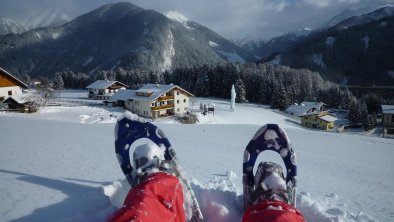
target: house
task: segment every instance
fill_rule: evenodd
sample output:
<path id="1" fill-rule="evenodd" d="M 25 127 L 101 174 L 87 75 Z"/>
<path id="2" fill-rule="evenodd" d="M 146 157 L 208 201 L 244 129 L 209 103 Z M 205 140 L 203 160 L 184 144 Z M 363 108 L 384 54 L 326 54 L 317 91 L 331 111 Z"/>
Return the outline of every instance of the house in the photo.
<path id="1" fill-rule="evenodd" d="M 382 119 L 384 130 L 385 133 L 389 133 L 394 132 L 394 105 L 382 105 Z"/>
<path id="2" fill-rule="evenodd" d="M 305 102 L 307 101 L 303 102 L 299 105 L 297 104 L 291 105 L 286 111 L 286 113 L 288 113 L 292 115 L 299 116 L 299 117 L 306 114 L 310 113 L 321 112 L 325 110 L 327 105 L 321 102 Z"/>
<path id="3" fill-rule="evenodd" d="M 20 94 L 7 97 L 8 98 L 3 101 L 4 104 L 7 104 L 8 108 L 8 110 L 12 111 L 27 112 L 33 112 L 37 111 L 38 107 L 34 101 L 30 97 L 33 95 L 30 93 L 26 93 L 24 94 Z"/>
<path id="4" fill-rule="evenodd" d="M 90 98 L 100 100 L 109 100 L 113 94 L 119 91 L 120 90 L 125 90 L 127 86 L 127 85 L 117 81 L 99 80 L 98 80 L 86 87 L 89 91 L 88 94 L 88 98 Z"/>
<path id="5" fill-rule="evenodd" d="M 0 69 L 0 101 L 4 101 L 7 97 L 22 94 L 23 89 L 29 89 L 28 85 L 23 82 L 5 70 L 1 68 Z"/>
<path id="6" fill-rule="evenodd" d="M 326 130 L 332 129 L 335 125 L 336 118 L 327 114 L 327 112 L 313 112 L 315 113 L 310 113 L 302 115 L 301 118 L 301 122 L 303 126 L 311 128 L 318 128 Z"/>
<path id="7" fill-rule="evenodd" d="M 138 115 L 146 117 L 155 119 L 164 116 L 186 113 L 189 109 L 189 97 L 195 96 L 178 86 L 173 85 L 148 84 L 137 90 L 122 90 L 112 96 L 110 102 L 116 103 L 116 105 L 124 107 L 129 110 Z"/>

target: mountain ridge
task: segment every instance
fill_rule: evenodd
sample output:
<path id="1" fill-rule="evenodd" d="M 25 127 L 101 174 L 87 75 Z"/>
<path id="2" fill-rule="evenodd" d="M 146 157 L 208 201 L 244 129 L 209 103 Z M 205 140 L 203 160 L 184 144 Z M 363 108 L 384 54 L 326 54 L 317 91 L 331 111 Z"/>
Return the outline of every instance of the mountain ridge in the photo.
<path id="1" fill-rule="evenodd" d="M 245 60 L 239 53 L 240 49 L 213 31 L 192 21 L 187 21 L 193 29 L 187 29 L 183 24 L 169 19 L 164 15 L 153 10 L 146 10 L 128 2 L 123 2 L 104 5 L 57 27 L 39 28 L 20 34 L 12 34 L 0 37 L 0 63 L 16 75 L 27 74 L 34 76 L 52 76 L 57 72 L 70 70 L 79 72 L 92 73 L 104 69 L 108 70 L 120 67 L 125 68 L 140 68 L 161 72 L 179 67 L 188 67 L 205 64 L 214 64 L 226 62 L 226 53 L 233 53 Z M 209 43 L 217 41 L 218 46 L 214 47 Z M 220 49 L 222 54 L 218 53 Z"/>

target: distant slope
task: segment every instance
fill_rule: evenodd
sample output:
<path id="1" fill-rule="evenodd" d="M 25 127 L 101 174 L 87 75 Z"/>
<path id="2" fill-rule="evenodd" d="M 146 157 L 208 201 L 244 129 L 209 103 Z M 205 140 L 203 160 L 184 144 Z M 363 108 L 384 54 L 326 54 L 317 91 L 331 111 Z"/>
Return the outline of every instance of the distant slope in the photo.
<path id="1" fill-rule="evenodd" d="M 278 51 L 265 58 L 265 61 L 270 61 L 276 64 L 288 65 L 294 68 L 308 68 L 321 73 L 327 78 L 334 81 L 347 84 L 368 85 L 394 85 L 394 57 L 393 53 L 394 47 L 394 7 L 388 6 L 364 15 L 350 17 L 330 28 L 313 33 L 299 41 L 286 50 Z"/>
<path id="2" fill-rule="evenodd" d="M 167 17 L 162 14 L 152 10 L 146 10 L 130 3 L 117 3 L 105 5 L 93 11 L 83 15 L 61 26 L 35 29 L 19 35 L 11 35 L 0 37 L 0 63 L 11 72 L 17 74 L 27 73 L 33 76 L 40 76 L 45 75 L 51 77 L 56 72 L 68 70 L 90 73 L 104 69 L 114 69 L 118 67 L 129 68 L 142 68 L 155 71 L 170 70 L 177 67 L 190 67 L 200 64 L 214 64 L 232 60 L 234 54 L 239 56 L 234 60 L 243 61 L 247 60 L 238 55 L 238 48 L 212 31 L 192 21 L 188 21 L 188 26 Z"/>

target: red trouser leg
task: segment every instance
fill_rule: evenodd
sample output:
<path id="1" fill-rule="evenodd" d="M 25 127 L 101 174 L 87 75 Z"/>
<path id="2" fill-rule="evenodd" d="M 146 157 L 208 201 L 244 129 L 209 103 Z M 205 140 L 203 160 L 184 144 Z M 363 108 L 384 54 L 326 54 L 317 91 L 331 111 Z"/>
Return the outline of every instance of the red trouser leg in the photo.
<path id="1" fill-rule="evenodd" d="M 265 200 L 252 206 L 247 209 L 243 216 L 242 222 L 305 222 L 303 215 L 297 209 L 290 205 L 284 202 L 273 200 Z"/>
<path id="2" fill-rule="evenodd" d="M 137 186 L 130 190 L 124 202 L 123 207 L 116 212 L 109 220 L 111 222 L 135 221 L 148 222 L 185 222 L 185 215 L 184 211 L 182 186 L 177 177 L 161 172 L 150 175 Z"/>

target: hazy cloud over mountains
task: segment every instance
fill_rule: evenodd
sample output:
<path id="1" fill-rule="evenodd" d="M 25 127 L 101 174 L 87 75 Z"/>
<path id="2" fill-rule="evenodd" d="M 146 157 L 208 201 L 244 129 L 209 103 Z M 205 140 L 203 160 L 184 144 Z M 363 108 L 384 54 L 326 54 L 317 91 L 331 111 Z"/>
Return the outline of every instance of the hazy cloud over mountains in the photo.
<path id="1" fill-rule="evenodd" d="M 269 38 L 306 27 L 314 28 L 318 26 L 340 12 L 345 9 L 355 9 L 367 7 L 375 7 L 387 4 L 394 4 L 394 0 L 213 0 L 127 0 L 143 8 L 158 10 L 160 12 L 165 12 L 171 10 L 176 10 L 190 19 L 200 23 L 216 31 L 223 36 L 232 38 L 255 37 Z M 28 21 L 29 17 L 36 15 L 39 11 L 59 10 L 71 18 L 82 14 L 99 7 L 104 4 L 118 2 L 117 0 L 14 0 L 0 0 L 0 15 L 13 18 L 22 22 Z"/>

